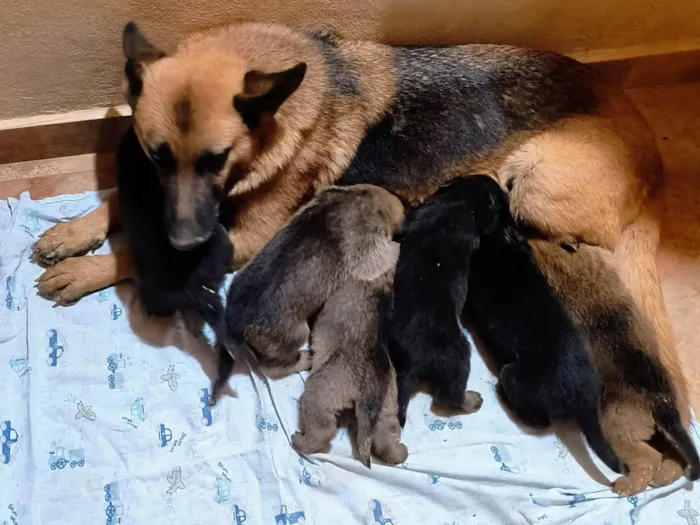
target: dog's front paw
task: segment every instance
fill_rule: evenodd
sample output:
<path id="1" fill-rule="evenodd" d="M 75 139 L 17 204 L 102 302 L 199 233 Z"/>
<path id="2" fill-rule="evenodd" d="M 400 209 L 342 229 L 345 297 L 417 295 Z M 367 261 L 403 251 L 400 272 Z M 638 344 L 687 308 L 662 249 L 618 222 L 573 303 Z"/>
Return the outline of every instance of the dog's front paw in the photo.
<path id="1" fill-rule="evenodd" d="M 94 231 L 89 222 L 85 221 L 86 217 L 82 217 L 68 222 L 56 224 L 41 235 L 32 248 L 35 260 L 49 266 L 57 263 L 67 258 L 84 254 L 101 246 L 106 238 L 106 234 Z"/>

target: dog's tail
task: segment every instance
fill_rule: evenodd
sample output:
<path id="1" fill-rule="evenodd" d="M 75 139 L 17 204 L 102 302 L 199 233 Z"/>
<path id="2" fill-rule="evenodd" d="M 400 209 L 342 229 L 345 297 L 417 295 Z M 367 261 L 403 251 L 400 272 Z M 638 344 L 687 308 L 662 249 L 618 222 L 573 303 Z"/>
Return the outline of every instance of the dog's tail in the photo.
<path id="1" fill-rule="evenodd" d="M 697 451 L 688 433 L 683 426 L 679 413 L 674 403 L 671 403 L 664 399 L 659 399 L 654 404 L 652 411 L 652 415 L 655 422 L 662 431 L 666 437 L 675 447 L 686 463 L 686 468 L 685 475 L 689 480 L 694 481 L 700 479 L 700 459 Z"/>
<path id="2" fill-rule="evenodd" d="M 620 474 L 627 471 L 626 465 L 623 465 L 604 436 L 600 424 L 598 412 L 596 407 L 592 407 L 583 411 L 578 415 L 577 421 L 583 434 L 589 445 L 599 458 L 612 470 L 616 473 Z"/>
<path id="3" fill-rule="evenodd" d="M 397 374 L 397 394 L 398 414 L 398 418 L 401 428 L 404 428 L 406 421 L 407 409 L 413 389 L 413 377 L 407 374 Z"/>
<path id="4" fill-rule="evenodd" d="M 356 402 L 355 407 L 355 413 L 357 421 L 357 441 L 358 455 L 360 460 L 367 468 L 371 468 L 371 452 L 374 430 L 378 422 L 386 390 L 377 388 Z"/>

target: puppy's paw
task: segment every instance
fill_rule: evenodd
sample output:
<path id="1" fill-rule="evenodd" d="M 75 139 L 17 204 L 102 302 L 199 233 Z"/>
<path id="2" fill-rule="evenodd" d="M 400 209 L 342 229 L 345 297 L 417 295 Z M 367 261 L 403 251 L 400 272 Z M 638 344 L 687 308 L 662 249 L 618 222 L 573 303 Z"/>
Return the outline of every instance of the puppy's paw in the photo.
<path id="1" fill-rule="evenodd" d="M 300 356 L 298 361 L 295 367 L 295 372 L 311 371 L 313 362 L 312 356 L 310 351 L 300 351 Z"/>
<path id="2" fill-rule="evenodd" d="M 464 398 L 461 409 L 467 414 L 475 413 L 480 409 L 483 403 L 483 399 L 481 395 L 477 392 L 473 391 L 465 391 Z"/>
<path id="3" fill-rule="evenodd" d="M 399 464 L 403 463 L 407 460 L 408 456 L 408 451 L 407 446 L 400 442 L 396 442 L 390 444 L 382 453 L 380 457 L 385 463 L 390 464 Z"/>
<path id="4" fill-rule="evenodd" d="M 85 254 L 99 247 L 104 243 L 107 235 L 103 232 L 96 232 L 90 227 L 90 223 L 83 218 L 79 218 L 68 222 L 59 223 L 42 233 L 32 248 L 34 259 L 46 265 L 53 265 L 67 258 Z"/>
<path id="5" fill-rule="evenodd" d="M 298 452 L 305 454 L 311 454 L 315 453 L 319 451 L 310 445 L 309 441 L 305 435 L 297 431 L 291 437 L 291 443 L 293 448 Z"/>

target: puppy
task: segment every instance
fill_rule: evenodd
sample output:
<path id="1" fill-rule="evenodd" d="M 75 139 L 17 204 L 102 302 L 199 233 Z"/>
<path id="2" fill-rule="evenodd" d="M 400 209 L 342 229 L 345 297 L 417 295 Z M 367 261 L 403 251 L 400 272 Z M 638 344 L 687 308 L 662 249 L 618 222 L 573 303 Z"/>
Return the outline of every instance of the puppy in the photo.
<path id="1" fill-rule="evenodd" d="M 492 184 L 484 187 L 480 191 L 490 193 L 497 204 L 488 209 L 473 212 L 500 216 L 498 225 L 492 233 L 482 236 L 480 246 L 472 255 L 469 279 L 469 289 L 465 310 L 466 321 L 473 326 L 501 369 L 497 390 L 502 401 L 526 424 L 533 427 L 548 427 L 553 419 L 573 419 L 577 421 L 590 446 L 608 467 L 619 473 L 622 465 L 602 433 L 598 416 L 598 407 L 602 386 L 601 379 L 590 362 L 584 340 L 537 266 L 526 239 L 520 235 L 508 210 L 507 198 L 500 188 Z"/>
<path id="2" fill-rule="evenodd" d="M 384 462 L 392 464 L 404 463 L 408 455 L 406 446 L 399 442 L 401 429 L 397 417 L 396 375 L 388 355 L 387 319 L 390 309 L 394 267 L 387 272 L 373 281 L 366 282 L 353 279 L 329 298 L 316 319 L 311 335 L 312 368 L 300 400 L 300 431 L 292 435 L 292 444 L 297 451 L 308 454 L 319 452 L 328 447 L 337 430 L 337 417 L 343 410 L 354 409 L 358 426 L 357 439 L 359 459 L 369 468 L 371 451 Z"/>
<path id="3" fill-rule="evenodd" d="M 476 175 L 457 179 L 439 189 L 427 203 L 411 212 L 395 238 L 402 243 L 394 283 L 395 304 L 390 329 L 390 353 L 397 372 L 399 419 L 401 426 L 405 425 L 407 407 L 415 381 L 427 381 L 433 389 L 434 404 L 454 410 L 470 413 L 478 411 L 483 401 L 479 393 L 465 390 L 470 370 L 470 346 L 460 326 L 459 319 L 467 297 L 469 267 L 472 251 L 478 247 L 480 237 L 490 232 L 498 222 L 501 203 L 498 184 L 487 176 Z"/>
<path id="4" fill-rule="evenodd" d="M 117 189 L 120 209 L 124 231 L 136 270 L 136 290 L 147 313 L 156 316 L 171 316 L 177 311 L 193 311 L 212 327 L 215 334 L 220 355 L 230 357 L 223 302 L 218 292 L 226 274 L 230 269 L 233 257 L 233 247 L 225 228 L 218 223 L 211 238 L 194 250 L 186 252 L 175 249 L 170 242 L 162 216 L 163 197 L 162 187 L 156 176 L 141 165 L 149 160 L 129 154 L 139 144 L 136 135 L 131 129 L 123 138 L 117 153 Z"/>
<path id="5" fill-rule="evenodd" d="M 582 244 L 573 252 L 550 242 L 537 240 L 531 242 L 533 253 L 553 289 L 564 304 L 575 323 L 587 338 L 592 362 L 602 379 L 603 391 L 600 403 L 600 420 L 603 433 L 620 459 L 628 468 L 628 474 L 615 480 L 612 491 L 624 497 L 641 492 L 649 485 L 660 486 L 669 484 L 685 473 L 687 479 L 696 480 L 700 477 L 700 462 L 696 448 L 684 427 L 680 413 L 678 386 L 683 378 L 676 378 L 660 360 L 662 353 L 649 320 L 641 314 L 616 271 L 612 254 L 602 249 Z"/>
<path id="6" fill-rule="evenodd" d="M 308 341 L 309 329 L 308 320 L 318 312 L 330 296 L 350 279 L 373 280 L 388 270 L 393 264 L 396 249 L 390 240 L 403 219 L 403 206 L 399 199 L 384 189 L 369 185 L 330 187 L 318 192 L 310 202 L 296 213 L 285 227 L 235 276 L 229 291 L 226 317 L 229 331 L 235 346 L 251 346 L 267 376 L 275 378 L 311 368 L 309 352 L 300 352 L 299 348 Z M 229 376 L 231 363 L 222 361 L 214 392 L 218 392 Z"/>

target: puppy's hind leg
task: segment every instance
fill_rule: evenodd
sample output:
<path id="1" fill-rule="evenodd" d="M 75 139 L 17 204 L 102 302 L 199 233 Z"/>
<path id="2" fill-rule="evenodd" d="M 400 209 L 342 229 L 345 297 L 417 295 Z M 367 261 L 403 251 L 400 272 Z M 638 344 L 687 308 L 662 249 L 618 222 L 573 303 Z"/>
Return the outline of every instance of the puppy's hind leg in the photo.
<path id="1" fill-rule="evenodd" d="M 467 414 L 473 413 L 479 410 L 483 404 L 483 400 L 480 394 L 473 391 L 465 390 L 470 371 L 470 365 L 468 351 L 468 347 L 465 352 L 460 352 L 458 362 L 456 363 L 451 363 L 442 370 L 440 375 L 439 382 L 435 387 L 433 398 L 434 403 L 439 406 Z"/>
<path id="2" fill-rule="evenodd" d="M 375 455 L 387 464 L 400 464 L 405 462 L 408 456 L 408 451 L 407 446 L 400 442 L 401 432 L 401 427 L 397 414 L 398 410 L 397 401 L 397 390 L 394 371 L 392 369 L 391 377 L 384 400 L 379 418 L 374 430 L 372 441 L 372 449 Z"/>
<path id="3" fill-rule="evenodd" d="M 312 366 L 312 360 L 310 351 L 301 351 L 298 349 L 308 341 L 310 331 L 307 322 L 297 324 L 293 330 L 288 343 L 285 347 L 279 349 L 274 357 L 270 356 L 262 360 L 261 367 L 266 375 L 271 379 L 278 379 L 292 374 L 310 370 Z"/>
<path id="4" fill-rule="evenodd" d="M 291 437 L 291 442 L 294 449 L 303 454 L 311 454 L 321 452 L 329 447 L 330 443 L 337 431 L 336 410 L 332 403 L 332 397 L 324 395 L 327 385 L 320 385 L 321 381 L 314 381 L 312 377 L 307 383 L 305 390 L 299 400 L 300 412 L 300 431 L 294 433 Z"/>

